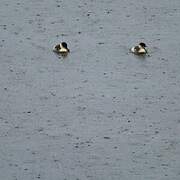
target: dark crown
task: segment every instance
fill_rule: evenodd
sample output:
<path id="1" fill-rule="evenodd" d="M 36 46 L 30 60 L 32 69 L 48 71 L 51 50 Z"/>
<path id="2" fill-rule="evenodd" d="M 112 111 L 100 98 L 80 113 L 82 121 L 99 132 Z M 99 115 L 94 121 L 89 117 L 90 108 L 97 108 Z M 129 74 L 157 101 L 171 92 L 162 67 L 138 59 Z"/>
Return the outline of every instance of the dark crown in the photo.
<path id="1" fill-rule="evenodd" d="M 63 42 L 61 43 L 63 47 L 67 49 L 67 43 L 65 42 Z"/>
<path id="2" fill-rule="evenodd" d="M 147 47 L 145 43 L 142 42 L 138 44 L 144 48 Z"/>

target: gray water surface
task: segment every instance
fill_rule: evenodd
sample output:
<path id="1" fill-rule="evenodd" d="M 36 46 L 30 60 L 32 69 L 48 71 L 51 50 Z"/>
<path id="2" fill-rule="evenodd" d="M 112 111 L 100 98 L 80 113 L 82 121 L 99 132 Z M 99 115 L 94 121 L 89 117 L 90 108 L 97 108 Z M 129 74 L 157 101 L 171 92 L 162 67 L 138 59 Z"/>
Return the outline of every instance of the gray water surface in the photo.
<path id="1" fill-rule="evenodd" d="M 33 180 L 37 179 L 48 180 L 180 180 L 180 175 L 180 49 L 180 0 L 90 0 L 76 0 L 72 1 L 64 0 L 1 0 L 0 11 L 0 180 Z M 129 48 L 141 41 L 145 42 L 149 47 L 150 57 L 140 58 L 129 53 Z M 66 58 L 59 57 L 52 52 L 52 46 L 61 41 L 67 41 L 71 52 Z"/>

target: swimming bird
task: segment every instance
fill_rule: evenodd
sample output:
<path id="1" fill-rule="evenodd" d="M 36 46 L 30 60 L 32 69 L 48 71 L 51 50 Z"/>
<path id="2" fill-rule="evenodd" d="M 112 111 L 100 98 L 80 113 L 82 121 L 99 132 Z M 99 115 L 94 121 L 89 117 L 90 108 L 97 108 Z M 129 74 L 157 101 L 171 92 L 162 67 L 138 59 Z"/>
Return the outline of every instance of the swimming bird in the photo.
<path id="1" fill-rule="evenodd" d="M 146 47 L 147 47 L 145 43 L 141 42 L 141 43 L 138 44 L 140 45 L 135 46 L 130 49 L 131 52 L 137 55 L 142 55 L 147 54 L 147 51 Z"/>
<path id="2" fill-rule="evenodd" d="M 70 52 L 70 51 L 67 46 L 67 43 L 65 42 L 60 42 L 62 43 L 58 44 L 53 47 L 53 51 L 59 54 L 66 54 Z"/>

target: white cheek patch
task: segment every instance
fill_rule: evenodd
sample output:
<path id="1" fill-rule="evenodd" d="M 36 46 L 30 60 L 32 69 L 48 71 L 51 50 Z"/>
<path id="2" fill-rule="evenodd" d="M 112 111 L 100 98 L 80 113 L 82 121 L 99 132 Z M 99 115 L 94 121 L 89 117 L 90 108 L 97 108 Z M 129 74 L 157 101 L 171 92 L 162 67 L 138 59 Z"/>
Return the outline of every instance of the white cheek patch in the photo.
<path id="1" fill-rule="evenodd" d="M 144 48 L 141 48 L 139 51 L 139 53 L 146 53 L 146 52 Z"/>
<path id="2" fill-rule="evenodd" d="M 62 46 L 62 44 L 60 44 L 60 53 L 67 53 L 69 51 L 67 49 Z"/>
<path id="3" fill-rule="evenodd" d="M 67 53 L 68 51 L 68 50 L 64 48 L 60 48 L 60 52 L 63 53 Z"/>

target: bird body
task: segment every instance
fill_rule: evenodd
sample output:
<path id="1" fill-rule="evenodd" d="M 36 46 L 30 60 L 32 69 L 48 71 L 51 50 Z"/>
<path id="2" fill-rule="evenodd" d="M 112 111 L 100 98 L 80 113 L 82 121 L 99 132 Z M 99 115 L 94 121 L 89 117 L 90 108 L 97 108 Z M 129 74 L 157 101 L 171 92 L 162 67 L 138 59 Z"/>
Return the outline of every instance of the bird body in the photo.
<path id="1" fill-rule="evenodd" d="M 53 51 L 60 54 L 66 54 L 70 52 L 68 48 L 67 47 L 67 43 L 65 42 L 61 42 L 63 43 L 58 44 L 53 47 Z"/>
<path id="2" fill-rule="evenodd" d="M 135 46 L 130 49 L 131 52 L 137 55 L 142 55 L 147 53 L 146 44 L 144 43 L 139 43 L 139 45 Z"/>

